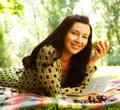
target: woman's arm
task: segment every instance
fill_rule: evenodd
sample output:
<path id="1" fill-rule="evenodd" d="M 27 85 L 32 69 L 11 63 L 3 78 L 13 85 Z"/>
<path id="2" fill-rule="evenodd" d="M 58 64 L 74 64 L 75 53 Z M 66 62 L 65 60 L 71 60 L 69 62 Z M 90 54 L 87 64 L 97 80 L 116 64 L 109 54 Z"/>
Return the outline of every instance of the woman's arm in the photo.
<path id="1" fill-rule="evenodd" d="M 85 89 L 86 85 L 88 85 L 88 84 L 92 78 L 93 74 L 97 69 L 97 67 L 95 66 L 92 68 L 91 66 L 87 66 L 86 69 L 85 77 L 83 81 L 81 86 L 82 90 Z"/>

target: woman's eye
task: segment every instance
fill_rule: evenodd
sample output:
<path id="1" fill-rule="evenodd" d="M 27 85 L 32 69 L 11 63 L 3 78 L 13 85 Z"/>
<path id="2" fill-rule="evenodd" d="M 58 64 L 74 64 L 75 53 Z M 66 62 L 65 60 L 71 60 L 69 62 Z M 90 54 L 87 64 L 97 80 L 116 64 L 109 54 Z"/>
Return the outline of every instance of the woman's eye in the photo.
<path id="1" fill-rule="evenodd" d="M 83 38 L 88 39 L 88 37 L 87 36 L 83 36 Z"/>
<path id="2" fill-rule="evenodd" d="M 79 35 L 75 32 L 71 31 L 72 34 L 75 35 Z"/>
<path id="3" fill-rule="evenodd" d="M 71 32 L 73 34 L 77 34 L 75 32 Z"/>

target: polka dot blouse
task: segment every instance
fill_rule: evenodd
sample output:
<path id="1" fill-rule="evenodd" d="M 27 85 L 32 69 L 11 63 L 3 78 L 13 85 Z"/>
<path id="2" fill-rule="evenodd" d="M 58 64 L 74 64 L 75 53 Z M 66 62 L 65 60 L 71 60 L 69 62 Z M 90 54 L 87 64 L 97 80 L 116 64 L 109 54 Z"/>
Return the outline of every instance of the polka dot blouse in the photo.
<path id="1" fill-rule="evenodd" d="M 37 67 L 37 71 L 36 69 L 32 69 L 28 68 L 29 69 L 19 68 L 7 68 L 3 70 L 0 70 L 0 86 L 3 86 L 16 88 L 21 90 L 25 90 L 41 95 L 46 95 L 51 96 L 61 94 L 68 95 L 66 94 L 77 93 L 83 92 L 82 91 L 89 82 L 92 77 L 93 74 L 96 69 L 94 68 L 93 70 L 91 67 L 87 66 L 86 74 L 85 79 L 82 83 L 82 85 L 78 87 L 69 88 L 71 87 L 63 88 L 61 87 L 62 81 L 63 83 L 64 76 L 62 76 L 61 66 L 61 62 L 60 59 L 55 60 L 56 56 L 56 51 L 51 45 L 49 46 L 45 46 L 41 48 L 38 54 L 36 62 Z"/>

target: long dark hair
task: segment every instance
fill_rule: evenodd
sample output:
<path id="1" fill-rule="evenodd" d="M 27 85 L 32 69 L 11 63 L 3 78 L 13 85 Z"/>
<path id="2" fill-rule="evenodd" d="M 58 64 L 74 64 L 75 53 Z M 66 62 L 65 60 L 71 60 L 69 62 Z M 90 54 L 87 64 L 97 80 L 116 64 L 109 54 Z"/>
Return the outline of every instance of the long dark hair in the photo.
<path id="1" fill-rule="evenodd" d="M 90 27 L 90 34 L 88 40 L 88 42 L 85 48 L 81 51 L 75 55 L 73 55 L 71 59 L 70 68 L 64 82 L 63 87 L 73 87 L 77 86 L 81 84 L 85 76 L 86 66 L 89 60 L 91 52 L 92 42 L 92 28 L 89 22 L 89 21 L 88 17 L 81 15 L 76 14 L 72 14 L 72 15 L 66 17 L 52 33 L 41 43 L 37 46 L 35 47 L 30 56 L 26 57 L 24 57 L 22 61 L 23 61 L 23 65 L 27 66 L 29 68 L 36 67 L 36 59 L 39 51 L 41 47 L 43 47 L 45 45 L 52 45 L 57 51 L 59 56 L 58 57 L 59 59 L 62 54 L 64 48 L 64 44 L 65 36 L 67 32 L 72 26 L 75 22 L 79 22 L 81 23 L 88 24 Z"/>

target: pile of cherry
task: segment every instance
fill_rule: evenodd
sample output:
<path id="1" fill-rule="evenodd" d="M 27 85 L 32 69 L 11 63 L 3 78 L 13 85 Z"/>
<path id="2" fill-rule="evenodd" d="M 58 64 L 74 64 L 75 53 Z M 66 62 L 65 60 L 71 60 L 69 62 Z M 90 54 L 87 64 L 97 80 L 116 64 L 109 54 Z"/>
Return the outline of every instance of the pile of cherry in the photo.
<path id="1" fill-rule="evenodd" d="M 108 98 L 107 96 L 103 95 L 99 95 L 95 97 L 91 96 L 88 96 L 88 99 L 84 100 L 74 100 L 74 102 L 85 103 L 107 103 L 113 101 L 117 100 L 116 99 L 116 98 L 111 97 L 113 98 Z"/>

